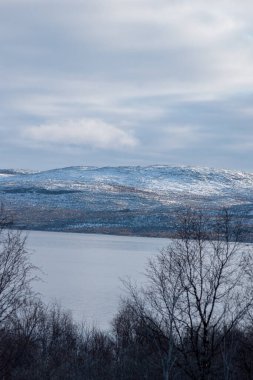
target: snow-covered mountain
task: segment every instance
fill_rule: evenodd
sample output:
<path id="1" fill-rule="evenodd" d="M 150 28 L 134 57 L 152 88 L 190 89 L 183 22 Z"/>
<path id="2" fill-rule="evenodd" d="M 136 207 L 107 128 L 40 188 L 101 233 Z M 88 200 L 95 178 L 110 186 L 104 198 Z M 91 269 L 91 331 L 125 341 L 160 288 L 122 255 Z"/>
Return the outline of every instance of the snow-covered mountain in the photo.
<path id="1" fill-rule="evenodd" d="M 5 207 L 14 211 L 16 220 L 22 228 L 36 229 L 120 233 L 128 233 L 160 235 L 165 234 L 169 227 L 169 216 L 172 210 L 179 207 L 189 205 L 197 207 L 204 207 L 208 210 L 224 206 L 244 209 L 253 215 L 253 174 L 233 171 L 191 167 L 150 166 L 146 167 L 132 167 L 71 167 L 46 171 L 0 170 L 0 200 L 4 203 Z"/>

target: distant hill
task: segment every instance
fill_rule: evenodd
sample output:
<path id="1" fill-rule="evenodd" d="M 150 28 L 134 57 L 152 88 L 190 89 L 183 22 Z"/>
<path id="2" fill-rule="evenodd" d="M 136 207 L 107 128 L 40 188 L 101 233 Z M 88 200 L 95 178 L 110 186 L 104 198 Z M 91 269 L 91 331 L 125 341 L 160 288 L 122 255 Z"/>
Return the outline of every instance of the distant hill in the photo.
<path id="1" fill-rule="evenodd" d="M 253 174 L 227 170 L 219 170 L 206 168 L 158 166 L 138 167 L 126 166 L 124 167 L 74 167 L 34 172 L 5 169 L 0 170 L 0 201 L 15 214 L 15 219 L 19 228 L 59 231 L 94 232 L 121 234 L 131 234 L 151 236 L 169 236 L 173 233 L 171 225 L 171 219 L 174 211 L 182 207 L 189 206 L 205 209 L 208 214 L 223 206 L 229 207 L 234 210 L 247 211 L 250 218 L 253 218 Z"/>

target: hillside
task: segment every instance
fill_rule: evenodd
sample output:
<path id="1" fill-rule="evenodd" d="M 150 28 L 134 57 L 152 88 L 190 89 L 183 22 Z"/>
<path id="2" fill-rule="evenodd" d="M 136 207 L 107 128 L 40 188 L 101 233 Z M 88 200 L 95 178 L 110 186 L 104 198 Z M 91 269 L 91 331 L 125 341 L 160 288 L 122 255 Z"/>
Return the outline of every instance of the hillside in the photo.
<path id="1" fill-rule="evenodd" d="M 160 236 L 170 235 L 170 224 L 171 216 L 177 208 L 188 206 L 205 208 L 207 213 L 222 206 L 247 211 L 252 218 L 253 212 L 253 174 L 226 170 L 218 170 L 205 168 L 158 166 L 139 167 L 71 167 L 46 171 L 33 172 L 21 170 L 0 169 L 0 199 L 6 207 L 14 213 L 18 226 L 22 228 L 59 231 L 96 232 L 120 234 L 130 234 Z"/>

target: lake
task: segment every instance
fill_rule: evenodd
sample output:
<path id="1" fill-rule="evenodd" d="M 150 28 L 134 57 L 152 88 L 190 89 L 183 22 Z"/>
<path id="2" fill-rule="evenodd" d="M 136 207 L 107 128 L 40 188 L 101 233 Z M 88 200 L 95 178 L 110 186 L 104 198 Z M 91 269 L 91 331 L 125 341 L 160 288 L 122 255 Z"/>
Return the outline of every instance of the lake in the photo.
<path id="1" fill-rule="evenodd" d="M 145 281 L 144 271 L 149 258 L 157 254 L 159 250 L 168 244 L 169 239 L 89 234 L 29 231 L 28 235 L 27 246 L 32 254 L 32 262 L 42 270 L 41 276 L 42 281 L 34 283 L 34 289 L 40 293 L 42 298 L 46 302 L 52 302 L 57 301 L 65 309 L 71 310 L 74 319 L 78 321 L 85 321 L 90 325 L 95 325 L 102 328 L 108 328 L 110 323 L 118 308 L 120 297 L 127 294 L 120 280 L 129 277 L 138 283 Z"/>

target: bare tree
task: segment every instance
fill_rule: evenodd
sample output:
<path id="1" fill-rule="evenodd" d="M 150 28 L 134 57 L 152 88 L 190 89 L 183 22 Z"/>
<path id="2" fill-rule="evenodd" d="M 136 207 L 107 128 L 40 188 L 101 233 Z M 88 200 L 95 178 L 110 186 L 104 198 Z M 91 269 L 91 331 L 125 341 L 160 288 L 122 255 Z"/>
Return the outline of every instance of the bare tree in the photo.
<path id="1" fill-rule="evenodd" d="M 157 337 L 156 342 L 163 353 L 162 359 L 163 373 L 164 380 L 172 378 L 172 369 L 175 364 L 185 372 L 186 377 L 193 379 L 206 379 L 217 378 L 216 356 L 224 343 L 225 339 L 235 327 L 240 327 L 246 314 L 252 309 L 253 297 L 252 275 L 253 271 L 253 258 L 252 253 L 240 244 L 241 222 L 233 217 L 227 210 L 222 210 L 218 215 L 207 218 L 199 211 L 188 210 L 177 217 L 177 239 L 171 240 L 167 248 L 163 249 L 157 257 L 150 261 L 147 270 L 148 286 L 140 291 L 128 284 L 131 296 L 131 302 L 135 311 Z"/>
<path id="2" fill-rule="evenodd" d="M 31 263 L 29 259 L 29 255 L 26 249 L 26 236 L 20 231 L 7 229 L 8 225 L 6 217 L 2 215 L 3 211 L 0 214 L 0 328 L 2 323 L 23 305 L 31 295 L 31 289 L 30 285 L 33 278 L 34 279 L 33 273 L 35 268 Z"/>

